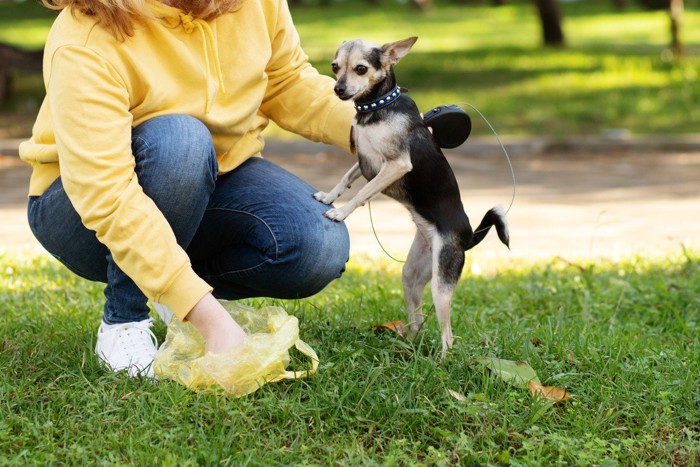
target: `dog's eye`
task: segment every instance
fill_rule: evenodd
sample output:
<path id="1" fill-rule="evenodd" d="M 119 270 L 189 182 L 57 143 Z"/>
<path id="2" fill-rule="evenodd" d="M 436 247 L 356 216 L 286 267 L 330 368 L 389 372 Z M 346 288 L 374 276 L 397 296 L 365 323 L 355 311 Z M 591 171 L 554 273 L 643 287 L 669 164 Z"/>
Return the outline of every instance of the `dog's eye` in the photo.
<path id="1" fill-rule="evenodd" d="M 359 65 L 355 68 L 355 72 L 359 75 L 362 75 L 366 73 L 368 70 L 369 69 L 365 66 L 363 65 Z"/>
<path id="2" fill-rule="evenodd" d="M 332 72 L 335 74 L 337 74 L 339 70 L 339 67 L 337 63 L 333 63 L 331 64 Z"/>

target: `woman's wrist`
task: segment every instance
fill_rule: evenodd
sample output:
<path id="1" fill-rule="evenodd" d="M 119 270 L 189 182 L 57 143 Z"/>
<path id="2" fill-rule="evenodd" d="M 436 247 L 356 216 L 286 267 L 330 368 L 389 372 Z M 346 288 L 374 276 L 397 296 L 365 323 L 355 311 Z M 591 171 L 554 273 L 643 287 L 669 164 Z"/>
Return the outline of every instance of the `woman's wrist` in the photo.
<path id="1" fill-rule="evenodd" d="M 246 336 L 243 330 L 212 294 L 206 294 L 184 318 L 195 326 L 205 339 L 205 351 L 217 353 L 243 344 Z"/>

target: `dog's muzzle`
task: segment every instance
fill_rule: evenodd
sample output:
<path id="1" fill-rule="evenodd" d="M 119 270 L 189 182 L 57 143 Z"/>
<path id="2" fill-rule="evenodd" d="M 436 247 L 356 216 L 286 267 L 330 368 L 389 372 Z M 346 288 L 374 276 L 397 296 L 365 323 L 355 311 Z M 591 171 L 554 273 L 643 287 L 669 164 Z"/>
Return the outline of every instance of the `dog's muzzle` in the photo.
<path id="1" fill-rule="evenodd" d="M 347 88 L 345 84 L 339 83 L 337 83 L 334 88 L 334 91 L 337 96 L 342 100 L 347 100 L 351 98 L 353 96 L 350 96 L 346 95 Z"/>

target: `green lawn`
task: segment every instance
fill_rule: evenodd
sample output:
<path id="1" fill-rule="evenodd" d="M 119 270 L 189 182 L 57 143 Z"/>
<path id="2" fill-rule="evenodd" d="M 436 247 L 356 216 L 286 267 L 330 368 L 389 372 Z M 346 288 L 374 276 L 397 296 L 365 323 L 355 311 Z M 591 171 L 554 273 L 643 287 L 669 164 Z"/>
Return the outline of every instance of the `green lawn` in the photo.
<path id="1" fill-rule="evenodd" d="M 700 465 L 700 297 L 700 256 L 695 252 L 678 252 L 667 259 L 630 258 L 621 262 L 569 263 L 558 259 L 532 264 L 503 264 L 487 275 L 465 275 L 456 294 L 453 321 L 458 341 L 446 360 L 439 361 L 440 343 L 435 318 L 431 316 L 420 339 L 413 344 L 392 333 L 372 330 L 370 326 L 403 317 L 403 303 L 397 263 L 353 260 L 346 275 L 317 296 L 303 301 L 258 301 L 254 304 L 280 304 L 300 319 L 301 336 L 317 350 L 321 361 L 319 372 L 308 379 L 270 384 L 240 400 L 193 392 L 172 382 L 156 384 L 112 374 L 99 366 L 92 351 L 103 300 L 100 286 L 76 278 L 58 263 L 37 254 L 0 253 L 0 464 L 5 465 L 124 465 L 336 465 Z M 530 396 L 527 391 L 501 382 L 472 361 L 483 356 L 530 362 L 544 384 L 567 388 L 575 397 L 554 407 Z M 161 340 L 166 329 L 159 323 L 155 331 Z"/>
<path id="2" fill-rule="evenodd" d="M 687 57 L 675 61 L 667 55 L 668 19 L 664 11 L 643 11 L 630 7 L 623 14 L 614 11 L 608 2 L 564 3 L 565 29 L 569 46 L 563 49 L 543 49 L 540 45 L 539 23 L 530 1 L 515 0 L 505 7 L 467 6 L 441 3 L 431 11 L 421 14 L 403 4 L 385 1 L 377 8 L 359 0 L 350 0 L 330 7 L 306 6 L 293 8 L 293 13 L 306 50 L 320 70 L 327 73 L 334 51 L 343 40 L 360 37 L 381 43 L 417 34 L 420 38 L 413 51 L 396 69 L 400 84 L 408 88 L 422 110 L 444 103 L 469 102 L 482 110 L 502 134 L 548 136 L 598 134 L 608 129 L 624 128 L 635 134 L 670 134 L 697 133 L 700 120 L 700 14 L 689 0 L 684 20 L 684 37 L 687 47 Z M 52 14 L 29 2 L 0 4 L 0 39 L 29 47 L 38 47 L 44 41 Z M 0 116 L 0 128 L 15 125 L 12 134 L 27 132 L 27 126 L 18 125 L 16 114 L 32 115 L 42 93 L 40 80 L 25 76 L 18 80 L 19 93 Z M 475 134 L 489 134 L 488 126 L 476 120 Z"/>
<path id="3" fill-rule="evenodd" d="M 499 264 L 486 274 L 466 273 L 455 296 L 453 323 L 458 340 L 446 359 L 441 362 L 439 332 L 431 309 L 425 331 L 415 343 L 370 327 L 404 317 L 399 264 L 353 258 L 345 275 L 317 296 L 301 301 L 254 300 L 253 305 L 277 304 L 300 319 L 301 337 L 315 348 L 321 360 L 319 372 L 308 379 L 271 384 L 241 399 L 195 393 L 174 383 L 133 380 L 103 370 L 92 353 L 104 299 L 101 286 L 78 279 L 55 261 L 35 252 L 0 250 L 0 465 L 338 465 L 700 465 L 700 253 L 680 250 L 663 258 L 630 257 L 621 261 L 569 262 L 559 259 L 527 264 Z M 607 128 L 626 128 L 636 133 L 695 133 L 700 119 L 700 14 L 690 8 L 685 14 L 689 57 L 676 63 L 665 58 L 666 18 L 663 12 L 612 12 L 604 2 L 563 3 L 569 47 L 558 51 L 539 48 L 538 26 L 531 4 L 515 1 L 504 7 L 442 5 L 422 16 L 404 5 L 386 2 L 375 8 L 357 0 L 326 7 L 310 6 L 293 10 L 307 52 L 324 73 L 339 42 L 359 36 L 381 42 L 419 34 L 416 49 L 396 68 L 399 78 L 424 109 L 441 103 L 467 101 L 482 109 L 501 133 L 541 135 L 595 134 Z M 473 361 L 482 357 L 528 361 L 544 384 L 568 389 L 575 397 L 555 406 L 531 397 L 528 391 L 503 383 Z M 41 46 L 52 15 L 30 1 L 22 3 L 0 2 L 0 40 L 28 47 Z M 0 137 L 24 135 L 42 92 L 39 77 L 18 76 L 19 93 L 0 114 Z M 162 341 L 166 328 L 158 322 L 155 332 Z"/>

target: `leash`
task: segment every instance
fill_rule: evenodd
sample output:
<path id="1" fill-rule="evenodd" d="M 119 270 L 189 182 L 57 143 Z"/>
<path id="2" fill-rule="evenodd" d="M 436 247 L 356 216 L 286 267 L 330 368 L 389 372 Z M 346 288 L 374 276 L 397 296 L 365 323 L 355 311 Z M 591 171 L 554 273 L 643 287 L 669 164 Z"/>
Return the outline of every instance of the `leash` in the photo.
<path id="1" fill-rule="evenodd" d="M 510 203 L 504 215 L 507 215 L 513 206 L 516 195 L 516 179 L 514 170 L 511 159 L 507 152 L 505 147 L 499 135 L 491 124 L 485 116 L 473 105 L 465 102 L 461 102 L 456 105 L 466 105 L 473 109 L 485 122 L 491 130 L 495 136 L 503 152 L 505 157 L 508 164 L 511 175 L 512 181 L 512 191 Z M 477 231 L 476 233 L 481 231 Z"/>
<path id="2" fill-rule="evenodd" d="M 512 208 L 516 195 L 516 179 L 514 170 L 511 159 L 499 135 L 486 117 L 472 104 L 465 102 L 460 102 L 455 105 L 461 106 L 465 105 L 468 106 L 472 109 L 481 117 L 491 130 L 495 136 L 502 150 L 508 164 L 512 180 L 512 191 L 510 203 L 504 214 L 505 217 Z M 388 257 L 397 262 L 403 263 L 407 260 L 400 260 L 391 255 L 384 247 L 380 240 L 375 228 L 372 215 L 371 206 L 371 201 L 367 200 L 368 208 L 372 231 L 378 244 L 382 250 Z M 481 229 L 472 233 L 475 234 L 487 229 Z"/>
<path id="3" fill-rule="evenodd" d="M 382 250 L 388 257 L 397 262 L 405 264 L 406 260 L 401 260 L 396 258 L 389 253 L 384 247 L 379 238 L 375 228 L 372 216 L 371 205 L 371 201 L 368 200 L 367 205 L 368 203 L 368 208 L 370 220 L 372 231 L 378 244 Z"/>

